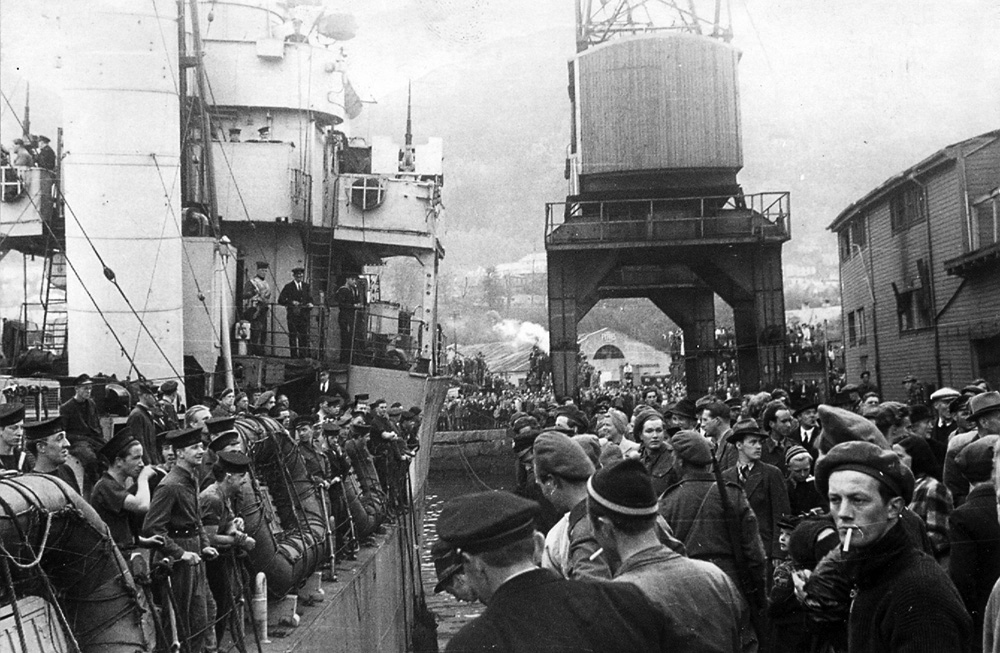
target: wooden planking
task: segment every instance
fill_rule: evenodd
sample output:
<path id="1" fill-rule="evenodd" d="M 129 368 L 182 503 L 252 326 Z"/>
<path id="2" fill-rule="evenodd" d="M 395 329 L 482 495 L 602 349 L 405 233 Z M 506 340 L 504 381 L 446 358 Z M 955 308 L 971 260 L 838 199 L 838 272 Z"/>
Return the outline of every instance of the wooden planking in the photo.
<path id="1" fill-rule="evenodd" d="M 576 62 L 579 78 L 577 97 L 580 104 L 580 151 L 584 174 L 626 171 L 695 168 L 739 169 L 742 165 L 742 154 L 736 68 L 739 54 L 734 47 L 706 37 L 675 34 L 671 35 L 618 40 L 581 53 Z"/>

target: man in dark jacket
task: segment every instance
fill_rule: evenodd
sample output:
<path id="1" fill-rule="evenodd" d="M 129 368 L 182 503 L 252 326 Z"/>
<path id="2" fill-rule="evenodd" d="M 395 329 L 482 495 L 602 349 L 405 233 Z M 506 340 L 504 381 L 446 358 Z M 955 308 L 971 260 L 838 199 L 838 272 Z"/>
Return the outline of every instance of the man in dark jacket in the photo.
<path id="1" fill-rule="evenodd" d="M 747 499 L 757 519 L 757 524 L 768 562 L 780 556 L 778 519 L 790 513 L 790 505 L 784 478 L 778 468 L 761 461 L 762 441 L 768 436 L 759 430 L 755 420 L 748 418 L 736 424 L 728 439 L 736 446 L 738 453 L 737 465 L 723 472 L 723 477 L 727 482 L 738 483 L 743 489 Z"/>
<path id="2" fill-rule="evenodd" d="M 145 464 L 159 464 L 163 462 L 159 448 L 156 444 L 156 435 L 160 430 L 156 423 L 156 416 L 153 411 L 157 409 L 156 390 L 145 382 L 136 382 L 132 388 L 138 399 L 137 404 L 128 417 L 126 424 L 129 430 L 138 442 L 143 445 L 143 458 Z"/>
<path id="3" fill-rule="evenodd" d="M 290 354 L 291 358 L 309 357 L 310 353 L 310 344 L 309 333 L 311 309 L 314 305 L 310 284 L 304 282 L 305 274 L 304 268 L 298 267 L 292 270 L 293 280 L 284 286 L 278 298 L 278 303 L 286 308 L 286 315 Z"/>
<path id="4" fill-rule="evenodd" d="M 912 475 L 905 473 L 898 455 L 867 442 L 846 442 L 832 448 L 817 464 L 816 476 L 818 490 L 829 498 L 831 511 L 842 542 L 843 567 L 856 588 L 848 624 L 849 650 L 853 653 L 896 651 L 970 651 L 972 637 L 972 622 L 955 587 L 933 558 L 916 550 L 901 523 L 901 512 L 912 497 L 914 482 Z"/>
<path id="5" fill-rule="evenodd" d="M 542 536 L 533 529 L 538 504 L 506 492 L 483 492 L 458 497 L 446 503 L 438 519 L 437 530 L 439 537 L 461 551 L 465 574 L 476 595 L 487 607 L 483 614 L 464 626 L 449 642 L 446 651 L 453 653 L 505 653 L 543 651 L 600 651 L 604 653 L 681 650 L 679 639 L 668 628 L 661 613 L 637 587 L 623 583 L 577 582 L 560 579 L 550 571 L 537 568 L 532 560 L 541 550 Z"/>
<path id="6" fill-rule="evenodd" d="M 998 435 L 988 435 L 967 446 L 958 454 L 956 462 L 960 472 L 973 486 L 965 502 L 951 513 L 948 522 L 949 540 L 951 545 L 948 572 L 973 619 L 976 649 L 981 645 L 985 608 L 994 584 L 1000 576 L 1000 525 L 997 520 L 997 501 L 991 475 L 993 468 L 994 447 L 1000 439 Z"/>

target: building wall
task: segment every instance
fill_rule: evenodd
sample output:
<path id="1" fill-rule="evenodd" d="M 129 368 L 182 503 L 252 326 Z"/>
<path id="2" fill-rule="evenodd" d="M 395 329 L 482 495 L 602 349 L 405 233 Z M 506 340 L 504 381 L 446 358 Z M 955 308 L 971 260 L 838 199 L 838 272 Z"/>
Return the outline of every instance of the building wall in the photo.
<path id="1" fill-rule="evenodd" d="M 883 399 L 906 399 L 900 380 L 910 372 L 929 386 L 963 386 L 979 374 L 973 339 L 990 337 L 1000 331 L 1000 271 L 983 273 L 968 279 L 947 274 L 944 263 L 968 251 L 967 200 L 995 188 L 1000 174 L 1000 142 L 994 141 L 978 149 L 967 148 L 965 157 L 938 167 L 919 179 L 925 186 L 927 219 L 896 233 L 892 232 L 889 195 L 863 210 L 867 224 L 867 244 L 860 255 L 855 251 L 850 259 L 841 261 L 841 284 L 847 379 L 855 382 L 866 363 L 875 376 L 876 345 L 872 328 L 876 329 Z M 937 343 L 934 326 L 901 332 L 893 283 L 901 293 L 921 287 L 917 261 L 922 259 L 928 267 L 932 290 L 931 325 L 937 317 Z M 867 342 L 849 343 L 848 314 L 864 307 L 868 325 Z M 872 312 L 868 275 L 869 264 L 877 307 Z"/>

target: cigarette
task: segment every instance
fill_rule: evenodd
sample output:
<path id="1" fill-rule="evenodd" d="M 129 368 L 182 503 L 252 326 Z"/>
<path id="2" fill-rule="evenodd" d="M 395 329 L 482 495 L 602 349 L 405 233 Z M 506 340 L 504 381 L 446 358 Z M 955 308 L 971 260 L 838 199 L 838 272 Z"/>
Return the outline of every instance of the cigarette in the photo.
<path id="1" fill-rule="evenodd" d="M 848 528 L 844 540 L 842 549 L 845 553 L 849 551 L 850 544 L 853 531 L 853 528 Z"/>
<path id="2" fill-rule="evenodd" d="M 594 561 L 600 556 L 603 554 L 604 550 L 603 548 L 599 548 L 599 549 L 589 556 L 588 559 L 590 561 Z"/>

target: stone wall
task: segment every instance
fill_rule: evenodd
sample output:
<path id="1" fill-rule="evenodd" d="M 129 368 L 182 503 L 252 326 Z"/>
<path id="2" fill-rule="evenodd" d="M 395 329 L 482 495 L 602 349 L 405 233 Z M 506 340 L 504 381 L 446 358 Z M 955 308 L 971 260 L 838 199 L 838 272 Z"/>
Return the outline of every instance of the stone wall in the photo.
<path id="1" fill-rule="evenodd" d="M 468 472 L 470 467 L 478 474 L 501 474 L 510 473 L 514 466 L 515 458 L 511 441 L 505 429 L 462 431 L 440 431 L 435 434 L 431 458 L 431 473 Z"/>

